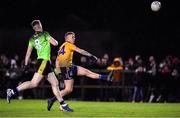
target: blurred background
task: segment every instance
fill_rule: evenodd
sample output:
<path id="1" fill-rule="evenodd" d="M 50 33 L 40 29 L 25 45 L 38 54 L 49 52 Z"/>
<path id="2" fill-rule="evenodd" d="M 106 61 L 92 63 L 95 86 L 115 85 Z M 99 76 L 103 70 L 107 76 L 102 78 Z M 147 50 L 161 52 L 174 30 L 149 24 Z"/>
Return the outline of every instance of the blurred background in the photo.
<path id="1" fill-rule="evenodd" d="M 61 45 L 64 41 L 64 33 L 68 31 L 74 31 L 76 34 L 76 45 L 92 53 L 101 59 L 95 64 L 93 63 L 85 57 L 75 54 L 74 63 L 88 68 L 100 73 L 108 73 L 108 67 L 114 65 L 114 58 L 119 58 L 119 64 L 123 68 L 118 71 L 119 75 L 116 82 L 109 83 L 101 81 L 94 81 L 87 78 L 79 78 L 75 84 L 75 91 L 67 97 L 70 99 L 93 100 L 109 100 L 130 101 L 134 102 L 139 101 L 152 102 L 151 97 L 155 96 L 154 101 L 173 102 L 180 102 L 179 79 L 179 57 L 180 29 L 179 31 L 180 23 L 179 4 L 178 0 L 172 1 L 168 0 L 160 1 L 163 7 L 157 12 L 153 12 L 150 8 L 151 0 L 125 1 L 111 0 L 87 0 L 65 1 L 56 1 L 30 0 L 26 1 L 18 0 L 5 0 L 1 2 L 0 9 L 0 36 L 1 74 L 1 92 L 0 96 L 4 97 L 4 90 L 9 86 L 15 85 L 21 81 L 22 75 L 16 71 L 16 76 L 11 75 L 11 69 L 17 68 L 21 68 L 28 43 L 28 39 L 33 35 L 33 31 L 30 25 L 31 21 L 35 19 L 41 20 L 44 30 L 49 32 Z M 33 94 L 39 92 L 35 92 L 28 98 L 46 98 L 51 96 L 51 93 L 47 94 Z M 31 61 L 32 67 L 29 73 L 30 75 L 26 77 L 30 79 L 33 72 L 33 67 L 35 63 L 36 53 L 34 53 Z M 55 59 L 58 49 L 58 47 L 52 49 L 52 60 Z M 44 82 L 41 89 L 49 89 Z M 90 93 L 95 89 L 98 93 Z M 23 96 L 28 97 L 29 93 Z M 82 86 L 84 85 L 93 85 L 91 86 Z M 15 80 L 15 84 L 11 82 Z M 163 87 L 163 91 L 159 89 Z M 137 98 L 135 97 L 137 91 Z M 78 93 L 81 97 L 77 96 Z M 138 72 L 141 72 L 140 76 Z"/>

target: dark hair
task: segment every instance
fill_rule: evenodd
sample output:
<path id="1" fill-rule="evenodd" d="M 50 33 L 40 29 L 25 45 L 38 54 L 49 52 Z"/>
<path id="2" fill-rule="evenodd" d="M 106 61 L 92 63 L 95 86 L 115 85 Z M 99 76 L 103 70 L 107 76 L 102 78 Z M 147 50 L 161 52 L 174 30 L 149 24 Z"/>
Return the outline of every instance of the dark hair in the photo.
<path id="1" fill-rule="evenodd" d="M 31 23 L 32 28 L 33 27 L 37 24 L 40 24 L 41 23 L 40 20 L 33 20 Z"/>
<path id="2" fill-rule="evenodd" d="M 64 37 L 67 37 L 69 35 L 75 34 L 74 35 L 76 34 L 73 32 L 68 32 L 66 33 L 65 33 Z"/>

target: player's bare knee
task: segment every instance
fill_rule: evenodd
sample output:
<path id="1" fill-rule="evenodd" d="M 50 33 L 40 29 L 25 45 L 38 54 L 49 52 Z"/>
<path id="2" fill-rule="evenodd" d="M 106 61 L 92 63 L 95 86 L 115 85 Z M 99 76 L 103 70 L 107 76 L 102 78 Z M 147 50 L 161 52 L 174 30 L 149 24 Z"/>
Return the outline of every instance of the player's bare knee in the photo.
<path id="1" fill-rule="evenodd" d="M 38 82 L 34 81 L 31 81 L 31 87 L 35 88 L 36 87 L 38 86 Z"/>
<path id="2" fill-rule="evenodd" d="M 66 88 L 66 90 L 68 94 L 72 92 L 73 90 L 73 88 Z"/>

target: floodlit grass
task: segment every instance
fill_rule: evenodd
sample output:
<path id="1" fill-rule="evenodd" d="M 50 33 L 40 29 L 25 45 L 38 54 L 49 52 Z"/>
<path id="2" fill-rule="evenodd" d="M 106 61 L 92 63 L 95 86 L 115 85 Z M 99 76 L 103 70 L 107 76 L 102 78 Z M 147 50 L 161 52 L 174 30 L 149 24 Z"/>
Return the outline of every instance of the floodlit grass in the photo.
<path id="1" fill-rule="evenodd" d="M 12 100 L 10 105 L 4 99 L 0 99 L 0 117 L 180 117 L 180 103 L 134 103 L 114 102 L 97 102 L 77 101 L 67 101 L 68 104 L 74 109 L 74 113 L 69 113 L 61 111 L 59 111 L 58 106 L 59 108 L 59 104 L 57 101 L 54 105 L 51 111 L 47 111 L 46 106 L 47 108 L 47 100 Z"/>

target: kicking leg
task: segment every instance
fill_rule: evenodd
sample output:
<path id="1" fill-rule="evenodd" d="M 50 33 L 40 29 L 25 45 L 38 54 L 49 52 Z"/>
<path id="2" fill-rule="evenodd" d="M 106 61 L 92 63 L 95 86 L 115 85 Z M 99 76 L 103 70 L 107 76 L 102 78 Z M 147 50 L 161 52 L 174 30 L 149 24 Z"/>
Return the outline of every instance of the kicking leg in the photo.
<path id="1" fill-rule="evenodd" d="M 77 75 L 80 76 L 86 76 L 93 79 L 101 79 L 111 81 L 111 79 L 113 75 L 113 71 L 109 73 L 111 74 L 107 75 L 103 75 L 96 73 L 93 72 L 87 69 L 80 66 L 77 66 Z"/>
<path id="2" fill-rule="evenodd" d="M 93 79 L 100 79 L 100 77 L 101 75 L 93 72 L 87 69 L 80 66 L 77 66 L 77 75 L 80 76 L 86 76 Z"/>

